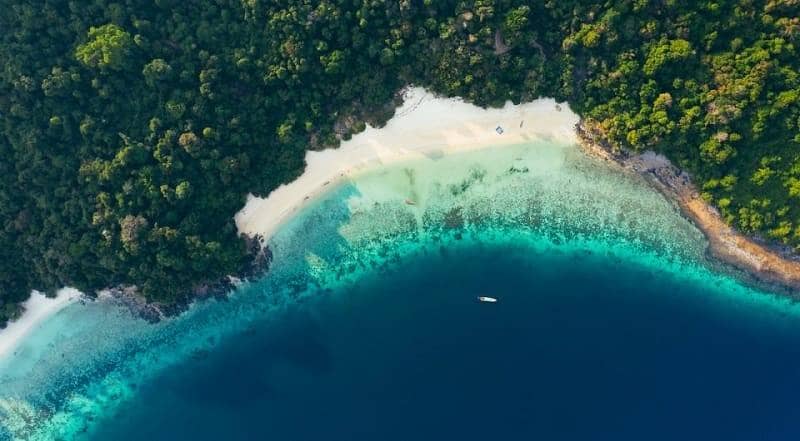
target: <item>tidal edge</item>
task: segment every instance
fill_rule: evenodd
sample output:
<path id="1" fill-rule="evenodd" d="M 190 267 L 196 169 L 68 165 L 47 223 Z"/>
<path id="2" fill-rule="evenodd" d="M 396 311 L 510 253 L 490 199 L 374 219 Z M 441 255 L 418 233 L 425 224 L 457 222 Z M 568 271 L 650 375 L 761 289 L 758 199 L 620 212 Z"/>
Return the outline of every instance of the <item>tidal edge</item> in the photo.
<path id="1" fill-rule="evenodd" d="M 700 197 L 688 174 L 672 164 L 668 159 L 651 151 L 638 154 L 614 149 L 595 122 L 581 119 L 567 109 L 563 115 L 558 103 L 540 100 L 523 105 L 506 104 L 502 109 L 480 109 L 460 100 L 433 96 L 422 88 L 405 88 L 400 93 L 402 99 L 392 120 L 385 127 L 371 129 L 336 148 L 316 153 L 303 176 L 307 179 L 300 190 L 302 195 L 282 200 L 277 212 L 282 214 L 265 225 L 248 226 L 240 224 L 246 208 L 236 215 L 237 226 L 253 259 L 239 274 L 199 284 L 179 302 L 171 306 L 146 302 L 133 286 L 110 287 L 93 295 L 81 295 L 82 302 L 104 298 L 127 308 L 132 314 L 152 323 L 181 314 L 195 301 L 211 297 L 224 301 L 241 281 L 261 277 L 269 271 L 272 255 L 267 243 L 270 233 L 289 215 L 324 192 L 340 176 L 347 176 L 375 165 L 422 157 L 430 153 L 428 147 L 438 146 L 444 154 L 473 150 L 483 146 L 512 145 L 542 137 L 549 138 L 561 127 L 564 142 L 577 143 L 587 155 L 614 164 L 620 171 L 639 175 L 679 209 L 680 213 L 697 227 L 708 240 L 708 259 L 710 264 L 744 282 L 800 301 L 800 257 L 789 250 L 737 231 L 723 221 L 716 209 Z M 511 122 L 521 118 L 539 122 L 539 127 L 514 128 Z M 0 340 L 6 339 L 8 348 L 15 346 L 23 336 L 11 337 L 0 332 Z M 422 126 L 412 133 L 416 138 L 400 135 L 407 133 L 408 124 Z M 501 124 L 510 129 L 499 137 L 492 128 Z M 346 149 L 349 156 L 333 162 L 332 154 L 342 154 Z M 429 140 L 431 120 L 436 121 L 434 138 Z M 320 166 L 327 172 L 308 173 L 308 169 Z M 375 145 L 383 147 L 376 157 L 364 159 L 364 154 L 376 156 Z M 26 324 L 26 328 L 34 328 L 43 318 Z M 432 114 L 443 114 L 446 121 L 431 118 Z M 366 135 L 372 136 L 360 144 L 355 141 Z M 460 128 L 465 133 L 454 135 L 453 128 Z M 51 315 L 65 305 L 61 305 L 48 311 Z M 284 185 L 278 191 L 297 190 Z M 406 148 L 419 144 L 427 148 Z M 398 124 L 397 118 L 406 120 L 404 124 Z"/>

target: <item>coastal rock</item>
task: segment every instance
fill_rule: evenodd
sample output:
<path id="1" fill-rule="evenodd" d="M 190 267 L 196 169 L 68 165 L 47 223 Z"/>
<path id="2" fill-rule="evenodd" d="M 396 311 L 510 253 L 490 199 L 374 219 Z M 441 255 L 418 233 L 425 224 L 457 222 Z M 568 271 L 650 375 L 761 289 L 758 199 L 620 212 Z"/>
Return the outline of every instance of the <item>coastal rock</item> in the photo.
<path id="1" fill-rule="evenodd" d="M 718 210 L 701 198 L 689 174 L 675 166 L 664 156 L 652 151 L 648 151 L 638 154 L 613 148 L 607 141 L 600 128 L 589 121 L 581 121 L 576 127 L 581 146 L 587 154 L 617 163 L 622 169 L 633 172 L 643 177 L 668 199 L 676 203 L 682 214 L 696 225 L 703 233 L 709 241 L 709 255 L 715 260 L 731 267 L 744 278 L 758 284 L 765 284 L 796 298 L 800 297 L 800 260 L 797 255 L 785 247 L 770 243 L 757 236 L 747 236 L 737 231 L 722 219 Z"/>

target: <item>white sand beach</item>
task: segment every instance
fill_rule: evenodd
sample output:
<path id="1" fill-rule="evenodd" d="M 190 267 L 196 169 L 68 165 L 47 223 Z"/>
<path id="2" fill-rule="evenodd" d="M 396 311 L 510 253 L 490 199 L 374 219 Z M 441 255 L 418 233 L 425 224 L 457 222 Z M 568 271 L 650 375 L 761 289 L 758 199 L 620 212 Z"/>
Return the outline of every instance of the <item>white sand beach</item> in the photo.
<path id="1" fill-rule="evenodd" d="M 19 343 L 24 338 L 44 321 L 68 305 L 80 299 L 83 293 L 73 288 L 63 288 L 58 291 L 56 297 L 50 299 L 40 292 L 34 291 L 29 299 L 23 303 L 25 310 L 21 317 L 14 321 L 9 323 L 5 329 L 0 330 L 0 358 L 4 357 L 12 353 Z"/>
<path id="2" fill-rule="evenodd" d="M 370 127 L 335 149 L 307 152 L 306 157 L 307 166 L 304 173 L 294 182 L 280 186 L 266 198 L 259 198 L 249 195 L 247 204 L 234 216 L 239 232 L 268 238 L 290 216 L 336 181 L 381 165 L 402 161 L 443 155 L 489 147 L 518 144 L 539 139 L 557 140 L 573 143 L 577 142 L 575 127 L 580 118 L 565 104 L 558 105 L 553 99 L 540 99 L 527 104 L 515 105 L 509 102 L 501 109 L 482 109 L 458 99 L 439 98 L 421 88 L 409 88 L 404 95 L 405 101 L 388 123 L 381 129 Z M 22 340 L 48 318 L 80 298 L 81 292 L 71 288 L 60 289 L 56 298 L 48 298 L 36 291 L 24 304 L 25 310 L 21 318 L 8 324 L 0 333 L 0 358 L 10 355 Z"/>
<path id="3" fill-rule="evenodd" d="M 539 99 L 526 104 L 515 105 L 510 102 L 500 109 L 484 109 L 455 98 L 439 98 L 421 88 L 416 87 L 406 90 L 404 103 L 383 128 L 369 127 L 336 149 L 306 152 L 306 171 L 297 179 L 274 190 L 265 199 L 249 195 L 247 203 L 234 217 L 239 233 L 250 235 L 260 235 L 265 241 L 293 214 L 335 182 L 381 165 L 402 161 L 433 157 L 483 148 L 519 144 L 540 139 L 577 143 L 575 127 L 580 118 L 565 104 L 558 104 L 552 99 Z"/>

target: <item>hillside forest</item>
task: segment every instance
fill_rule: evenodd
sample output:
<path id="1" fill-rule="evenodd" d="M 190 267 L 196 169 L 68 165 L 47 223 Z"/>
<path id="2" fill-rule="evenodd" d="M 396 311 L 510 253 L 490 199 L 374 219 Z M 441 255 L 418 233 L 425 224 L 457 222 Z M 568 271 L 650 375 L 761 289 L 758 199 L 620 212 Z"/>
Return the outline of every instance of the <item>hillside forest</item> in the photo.
<path id="1" fill-rule="evenodd" d="M 800 0 L 623 0 L 590 2 L 571 0 L 92 0 L 5 0 L 0 17 L 0 324 L 17 316 L 32 289 L 53 293 L 58 287 L 73 286 L 87 293 L 109 286 L 134 285 L 147 300 L 169 305 L 190 298 L 200 287 L 249 267 L 253 248 L 237 235 L 232 216 L 243 206 L 247 192 L 262 196 L 303 172 L 305 150 L 332 147 L 370 124 L 379 126 L 394 114 L 399 90 L 412 83 L 447 97 L 460 97 L 479 106 L 499 106 L 547 96 L 568 102 L 583 118 L 596 124 L 615 148 L 660 151 L 690 173 L 706 199 L 737 229 L 800 250 Z"/>

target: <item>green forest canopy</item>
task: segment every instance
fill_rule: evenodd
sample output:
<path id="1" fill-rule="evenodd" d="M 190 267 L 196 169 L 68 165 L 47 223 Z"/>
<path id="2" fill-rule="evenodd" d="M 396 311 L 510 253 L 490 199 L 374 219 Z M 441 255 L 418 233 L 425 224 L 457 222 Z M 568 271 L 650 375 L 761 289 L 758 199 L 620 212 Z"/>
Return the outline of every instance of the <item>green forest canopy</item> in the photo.
<path id="1" fill-rule="evenodd" d="M 691 172 L 704 194 L 736 228 L 800 247 L 800 99 L 800 1 L 794 0 L 624 0 L 602 2 L 493 0 L 195 0 L 46 1 L 8 0 L 0 11 L 0 159 L 0 323 L 16 315 L 32 288 L 51 291 L 67 284 L 87 292 L 121 284 L 136 285 L 148 300 L 169 303 L 183 299 L 199 286 L 243 269 L 251 258 L 231 219 L 249 192 L 262 195 L 302 173 L 305 150 L 333 146 L 368 122 L 380 125 L 392 115 L 397 91 L 409 82 L 486 107 L 550 96 L 567 101 L 584 117 L 598 123 L 614 147 L 659 150 Z"/>

